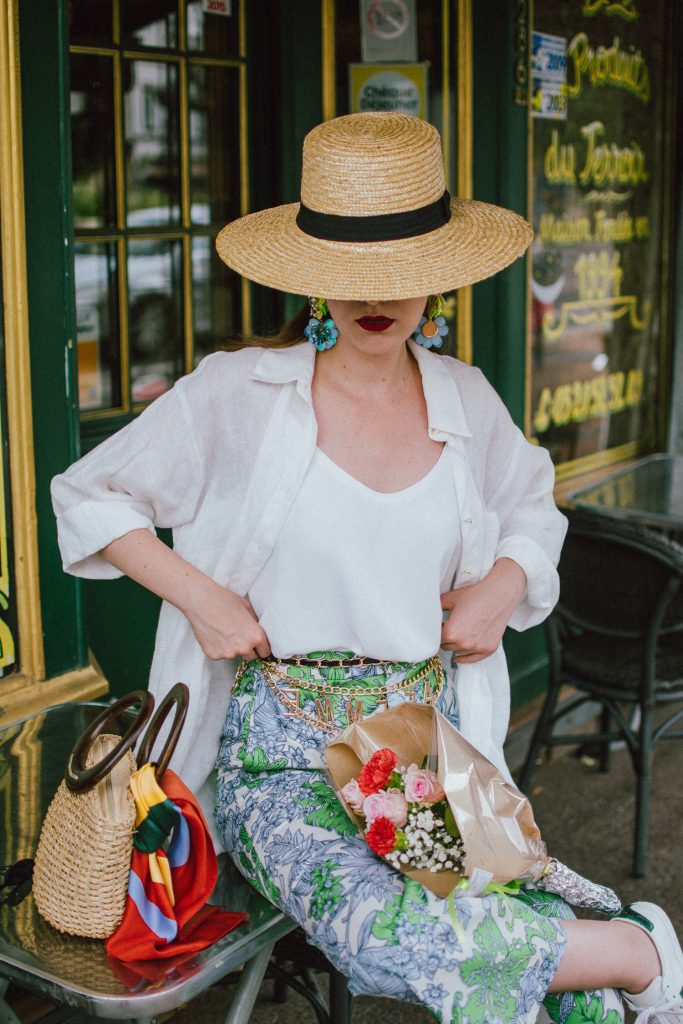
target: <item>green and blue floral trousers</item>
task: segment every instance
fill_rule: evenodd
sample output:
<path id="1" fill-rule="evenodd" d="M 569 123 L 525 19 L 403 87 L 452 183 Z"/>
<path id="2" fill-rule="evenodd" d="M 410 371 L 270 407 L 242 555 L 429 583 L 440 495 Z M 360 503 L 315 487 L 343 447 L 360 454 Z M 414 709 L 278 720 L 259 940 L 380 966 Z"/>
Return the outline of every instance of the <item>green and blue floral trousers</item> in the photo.
<path id="1" fill-rule="evenodd" d="M 619 1024 L 624 1020 L 620 994 L 612 990 L 547 995 L 547 990 L 562 956 L 565 940 L 561 920 L 575 916 L 560 896 L 525 889 L 515 896 L 489 895 L 456 899 L 454 910 L 461 925 L 456 934 L 447 902 L 399 873 L 372 853 L 350 820 L 325 777 L 324 746 L 353 717 L 410 700 L 429 700 L 457 726 L 457 702 L 452 684 L 427 663 L 366 665 L 335 668 L 290 666 L 291 687 L 274 680 L 267 661 L 246 664 L 238 676 L 225 723 L 217 765 L 218 789 L 216 819 L 226 846 L 245 878 L 304 929 L 308 938 L 348 979 L 352 993 L 385 996 L 426 1005 L 441 1024 L 530 1024 L 536 1020 L 573 1024 Z"/>

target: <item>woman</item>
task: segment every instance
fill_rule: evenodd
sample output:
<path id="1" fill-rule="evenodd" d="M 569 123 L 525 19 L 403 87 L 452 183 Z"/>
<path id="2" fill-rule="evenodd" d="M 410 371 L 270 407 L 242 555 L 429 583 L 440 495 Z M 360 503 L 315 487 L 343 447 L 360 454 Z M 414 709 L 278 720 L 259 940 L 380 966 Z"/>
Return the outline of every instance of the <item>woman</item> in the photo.
<path id="1" fill-rule="evenodd" d="M 666 914 L 646 903 L 610 922 L 575 921 L 563 901 L 545 894 L 458 900 L 463 937 L 456 937 L 445 902 L 391 870 L 359 839 L 322 775 L 325 743 L 353 718 L 408 699 L 432 702 L 502 769 L 510 692 L 500 640 L 507 624 L 523 629 L 544 619 L 557 598 L 556 565 L 565 525 L 552 500 L 553 471 L 546 453 L 528 444 L 478 370 L 428 352 L 443 332 L 439 295 L 494 273 L 523 253 L 531 238 L 527 223 L 508 210 L 447 197 L 437 131 L 418 119 L 390 113 L 342 117 L 312 130 L 305 143 L 301 203 L 261 212 L 228 225 L 218 238 L 218 252 L 229 265 L 256 281 L 315 298 L 306 317 L 275 346 L 214 354 L 133 423 L 54 481 L 64 567 L 80 575 L 104 578 L 125 573 L 164 598 L 150 685 L 158 694 L 181 676 L 192 689 L 191 711 L 174 765 L 192 787 L 202 786 L 218 755 L 217 823 L 220 836 L 247 878 L 296 919 L 359 991 L 425 1003 L 442 1021 L 533 1022 L 542 1001 L 554 1020 L 622 1020 L 619 987 L 644 1020 L 683 1020 L 683 957 Z M 173 552 L 154 537 L 155 525 L 174 528 Z"/>

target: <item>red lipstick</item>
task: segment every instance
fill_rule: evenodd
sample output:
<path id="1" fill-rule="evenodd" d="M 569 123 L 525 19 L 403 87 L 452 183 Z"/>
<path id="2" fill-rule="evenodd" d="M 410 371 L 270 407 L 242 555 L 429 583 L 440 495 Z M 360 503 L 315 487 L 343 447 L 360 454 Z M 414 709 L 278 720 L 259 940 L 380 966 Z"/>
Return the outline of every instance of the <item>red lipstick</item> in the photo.
<path id="1" fill-rule="evenodd" d="M 363 330 L 374 332 L 381 332 L 386 330 L 395 322 L 393 319 L 382 316 L 365 316 L 360 318 L 356 321 Z"/>

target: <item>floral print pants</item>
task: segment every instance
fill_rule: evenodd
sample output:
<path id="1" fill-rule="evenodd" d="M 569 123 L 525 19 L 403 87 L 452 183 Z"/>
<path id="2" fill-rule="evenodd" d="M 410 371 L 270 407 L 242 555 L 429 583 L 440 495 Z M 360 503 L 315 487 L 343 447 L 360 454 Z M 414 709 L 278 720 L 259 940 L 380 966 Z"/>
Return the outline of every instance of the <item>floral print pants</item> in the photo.
<path id="1" fill-rule="evenodd" d="M 457 726 L 457 704 L 452 683 L 423 665 L 389 664 L 340 668 L 290 667 L 292 687 L 278 687 L 266 663 L 256 661 L 242 667 L 228 710 L 217 763 L 218 787 L 216 817 L 220 833 L 238 868 L 258 890 L 300 924 L 309 938 L 348 979 L 352 993 L 385 996 L 426 1005 L 441 1024 L 530 1024 L 536 1020 L 573 1024 L 620 1024 L 624 1018 L 619 994 L 612 990 L 546 995 L 561 958 L 565 940 L 560 920 L 575 916 L 559 896 L 527 889 L 514 896 L 461 897 L 454 902 L 460 926 L 456 935 L 447 902 L 394 870 L 371 852 L 350 821 L 324 774 L 324 745 L 348 721 L 348 693 L 337 698 L 336 691 L 353 687 L 356 706 L 364 715 L 407 699 L 436 701 L 436 707 Z M 384 685 L 387 694 L 379 701 L 377 693 Z M 321 685 L 326 693 L 324 704 L 319 698 Z"/>

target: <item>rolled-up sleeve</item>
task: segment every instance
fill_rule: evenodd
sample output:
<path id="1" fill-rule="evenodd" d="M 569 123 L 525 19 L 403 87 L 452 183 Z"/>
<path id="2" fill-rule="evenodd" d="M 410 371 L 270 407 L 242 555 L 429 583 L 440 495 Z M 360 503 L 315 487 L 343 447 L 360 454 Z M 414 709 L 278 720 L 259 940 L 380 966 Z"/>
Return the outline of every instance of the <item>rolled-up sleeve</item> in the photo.
<path id="1" fill-rule="evenodd" d="M 176 527 L 191 520 L 200 498 L 202 484 L 201 451 L 196 438 L 197 423 L 189 408 L 185 382 L 181 381 L 170 391 L 155 401 L 136 420 L 100 445 L 52 481 L 51 493 L 57 520 L 58 538 L 64 569 L 71 574 L 96 579 L 109 579 L 121 576 L 120 572 L 99 554 L 100 550 L 114 540 L 133 530 L 143 528 L 155 533 L 155 527 Z"/>
<path id="2" fill-rule="evenodd" d="M 513 423 L 505 407 L 500 402 L 489 447 L 486 476 L 485 499 L 487 509 L 498 514 L 500 530 L 495 558 L 511 558 L 524 570 L 527 580 L 526 592 L 508 624 L 519 631 L 544 620 L 557 602 L 559 595 L 559 579 L 556 569 L 567 526 L 567 520 L 556 507 L 553 496 L 554 467 L 547 451 L 528 442 L 522 433 Z"/>

